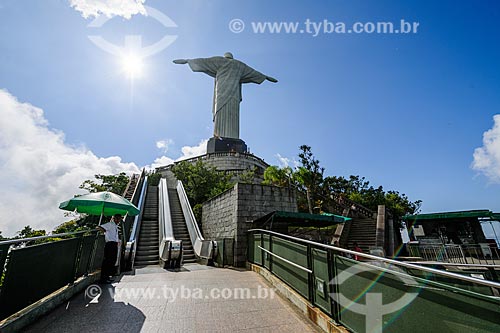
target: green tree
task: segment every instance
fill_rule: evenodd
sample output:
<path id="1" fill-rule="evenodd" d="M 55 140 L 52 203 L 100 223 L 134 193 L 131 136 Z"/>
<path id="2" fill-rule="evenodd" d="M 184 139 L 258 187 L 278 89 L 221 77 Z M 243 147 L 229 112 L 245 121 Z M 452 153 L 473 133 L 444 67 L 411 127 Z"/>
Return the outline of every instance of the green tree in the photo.
<path id="1" fill-rule="evenodd" d="M 93 225 L 91 226 L 83 224 L 84 219 L 83 218 L 79 224 L 79 221 L 73 220 L 68 221 L 61 224 L 54 229 L 53 233 L 57 234 L 66 233 L 76 232 L 86 230 L 93 229 Z"/>
<path id="2" fill-rule="evenodd" d="M 150 174 L 148 177 L 148 184 L 154 186 L 158 186 L 159 183 L 162 176 L 161 173 L 155 173 L 157 172 Z"/>
<path id="3" fill-rule="evenodd" d="M 418 212 L 422 202 L 419 200 L 413 202 L 404 194 L 397 191 L 385 191 L 383 186 L 373 187 L 367 179 L 358 175 L 351 175 L 347 178 L 340 176 L 330 176 L 324 177 L 324 168 L 320 167 L 320 162 L 314 156 L 310 146 L 302 145 L 300 151 L 301 166 L 294 170 L 288 167 L 284 168 L 280 168 L 276 166 L 270 166 L 265 171 L 263 184 L 282 186 L 288 184 L 295 187 L 298 191 L 298 205 L 300 211 L 308 211 L 312 213 L 314 208 L 318 208 L 321 212 L 323 203 L 334 200 L 339 196 L 343 196 L 351 200 L 372 210 L 377 210 L 377 205 L 384 205 L 397 219 L 407 214 L 414 214 Z"/>
<path id="4" fill-rule="evenodd" d="M 413 202 L 404 194 L 394 191 L 385 191 L 382 186 L 376 187 L 371 186 L 369 182 L 363 177 L 351 175 L 348 179 L 342 177 L 330 176 L 325 178 L 324 185 L 324 195 L 328 196 L 328 194 L 344 195 L 345 197 L 372 210 L 376 210 L 379 205 L 384 205 L 394 216 L 399 218 L 407 214 L 412 214 L 417 213 L 421 205 L 421 199 Z"/>
<path id="5" fill-rule="evenodd" d="M 288 167 L 280 168 L 277 166 L 268 166 L 264 172 L 264 179 L 262 183 L 265 185 L 271 185 L 284 187 L 286 186 L 295 185 L 294 173 L 292 168 Z"/>
<path id="6" fill-rule="evenodd" d="M 44 236 L 46 235 L 46 231 L 44 230 L 34 230 L 31 226 L 27 225 L 21 230 L 17 232 L 18 236 L 18 237 L 15 238 L 26 238 L 33 237 Z"/>
<path id="7" fill-rule="evenodd" d="M 321 192 L 321 188 L 323 181 L 324 168 L 319 166 L 320 161 L 315 158 L 313 154 L 310 146 L 303 145 L 298 148 L 302 151 L 298 155 L 301 161 L 302 166 L 300 166 L 296 172 L 297 179 L 305 191 L 309 213 L 313 214 L 313 202 L 320 200 Z"/>
<path id="8" fill-rule="evenodd" d="M 9 239 L 4 237 L 3 238 L 2 231 L 0 231 L 0 232 L 0 241 L 5 240 Z"/>
<path id="9" fill-rule="evenodd" d="M 252 167 L 252 168 L 247 169 L 243 172 L 237 176 L 237 181 L 241 183 L 249 184 L 253 184 L 254 183 L 256 167 Z"/>
<path id="10" fill-rule="evenodd" d="M 178 180 L 182 181 L 185 190 L 191 205 L 194 209 L 195 216 L 199 222 L 201 220 L 201 209 L 196 205 L 200 205 L 207 200 L 225 191 L 235 185 L 230 181 L 231 177 L 231 174 L 217 171 L 215 167 L 208 165 L 199 160 L 194 164 L 184 161 L 180 162 L 172 167 L 172 171 Z"/>
<path id="11" fill-rule="evenodd" d="M 36 230 L 31 227 L 32 226 L 27 225 L 21 230 L 17 232 L 17 236 L 13 238 L 18 239 L 30 238 L 33 237 L 46 236 L 46 231 L 42 229 Z M 50 242 L 56 240 L 60 240 L 57 238 L 44 238 L 46 239 L 41 239 L 27 242 L 27 245 L 33 245 Z"/>
<path id="12" fill-rule="evenodd" d="M 108 191 L 119 195 L 123 194 L 126 188 L 129 181 L 129 177 L 123 172 L 116 175 L 104 175 L 98 174 L 94 176 L 98 182 L 91 180 L 85 180 L 79 187 L 80 189 L 84 189 L 90 192 L 97 192 Z"/>

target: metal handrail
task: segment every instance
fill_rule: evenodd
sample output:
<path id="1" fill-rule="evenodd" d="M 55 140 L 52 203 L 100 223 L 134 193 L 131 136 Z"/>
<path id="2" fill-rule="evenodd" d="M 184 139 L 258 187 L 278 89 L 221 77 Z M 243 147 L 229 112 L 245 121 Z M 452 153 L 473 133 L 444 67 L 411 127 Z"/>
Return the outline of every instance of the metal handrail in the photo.
<path id="1" fill-rule="evenodd" d="M 398 266 L 419 270 L 435 274 L 458 279 L 464 281 L 470 282 L 496 288 L 500 288 L 500 283 L 480 279 L 459 274 L 426 267 L 394 260 L 354 251 L 329 245 L 318 243 L 311 241 L 267 230 L 261 229 L 251 229 L 247 232 L 260 232 L 269 234 L 303 243 L 309 244 L 318 247 L 337 251 L 350 254 L 369 259 L 380 261 Z"/>
<path id="2" fill-rule="evenodd" d="M 500 265 L 480 264 L 471 264 L 451 263 L 435 261 L 430 262 L 426 261 L 427 262 L 421 261 L 410 261 L 412 262 L 407 262 L 409 263 L 419 265 L 431 265 L 450 266 L 461 267 L 482 268 L 500 268 Z"/>
<path id="3" fill-rule="evenodd" d="M 242 157 L 256 161 L 266 165 L 270 165 L 262 159 L 251 153 L 245 153 L 239 152 L 241 153 L 231 152 L 218 152 L 216 153 L 209 153 L 182 160 L 166 166 L 162 166 L 155 169 L 158 171 L 159 170 L 165 170 L 170 168 L 174 165 L 181 162 L 191 162 L 199 160 L 206 160 L 212 158 L 210 157 L 219 156 L 237 156 Z"/>
<path id="4" fill-rule="evenodd" d="M 142 181 L 148 176 L 145 176 L 145 169 L 143 169 L 139 177 L 139 179 L 137 183 L 138 186 L 135 187 L 130 201 L 135 204 L 137 204 L 134 202 L 139 190 L 139 193 L 142 193 L 142 187 L 140 186 Z"/>
<path id="5" fill-rule="evenodd" d="M 188 198 L 183 186 L 182 182 L 178 180 L 177 183 L 177 191 L 188 230 L 189 234 L 192 244 L 194 252 L 197 257 L 211 259 L 215 254 L 216 242 L 211 240 L 205 240 L 202 235 L 199 229 L 198 224 L 195 217 L 190 205 Z"/>
<path id="6" fill-rule="evenodd" d="M 17 239 L 12 239 L 4 241 L 0 241 L 0 245 L 4 245 L 13 244 L 32 241 L 50 238 L 53 238 L 66 236 L 80 234 L 86 233 L 97 232 L 97 230 L 91 229 L 90 229 L 82 231 L 54 234 L 49 235 L 32 237 Z"/>
<path id="7" fill-rule="evenodd" d="M 160 241 L 165 240 L 173 240 L 175 239 L 173 231 L 171 216 L 169 199 L 168 190 L 165 178 L 161 178 L 159 186 L 159 213 L 160 235 Z"/>
<path id="8" fill-rule="evenodd" d="M 308 273 L 313 273 L 313 271 L 300 265 L 288 260 L 260 246 L 257 247 L 269 254 L 291 265 L 295 267 Z"/>
<path id="9" fill-rule="evenodd" d="M 159 214 L 158 218 L 160 231 L 159 236 L 159 258 L 164 262 L 172 263 L 173 260 L 176 261 L 181 254 L 179 250 L 182 246 L 182 242 L 180 240 L 176 240 L 174 235 L 168 190 L 167 180 L 161 177 L 159 185 Z M 175 247 L 177 250 L 173 250 Z"/>
<path id="10" fill-rule="evenodd" d="M 141 213 L 135 216 L 134 221 L 134 222 L 130 236 L 129 241 L 130 242 L 136 239 L 137 234 L 139 230 L 139 223 L 142 213 L 145 202 L 145 194 L 147 187 L 148 177 L 146 176 L 141 190 L 141 194 L 139 199 L 138 208 L 140 209 Z"/>
<path id="11" fill-rule="evenodd" d="M 179 179 L 177 186 L 177 190 L 181 204 L 181 207 L 184 213 L 184 217 L 185 217 L 190 236 L 193 246 L 197 239 L 204 240 L 204 239 L 199 229 L 196 219 L 192 210 L 190 207 L 188 198 L 182 183 Z"/>
<path id="12" fill-rule="evenodd" d="M 132 266 L 134 261 L 137 243 L 136 242 L 140 228 L 140 224 L 141 222 L 144 209 L 146 192 L 148 184 L 148 177 L 146 176 L 144 180 L 140 194 L 138 205 L 140 212 L 141 213 L 135 216 L 133 225 L 129 240 L 126 245 L 125 254 L 125 260 L 130 262 Z"/>

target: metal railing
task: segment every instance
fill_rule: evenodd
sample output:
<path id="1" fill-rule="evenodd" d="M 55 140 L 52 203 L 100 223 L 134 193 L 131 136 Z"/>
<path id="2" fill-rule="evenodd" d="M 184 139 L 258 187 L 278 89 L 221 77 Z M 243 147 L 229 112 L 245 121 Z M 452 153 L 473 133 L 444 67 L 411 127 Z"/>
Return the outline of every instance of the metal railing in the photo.
<path id="1" fill-rule="evenodd" d="M 159 250 L 159 255 L 161 260 L 165 263 L 170 262 L 179 258 L 181 254 L 182 242 L 175 239 L 172 223 L 172 221 L 169 198 L 167 182 L 165 178 L 161 178 L 159 185 L 159 226 L 159 243 L 160 241 Z"/>
<path id="2" fill-rule="evenodd" d="M 148 177 L 146 176 L 142 185 L 142 186 L 137 207 L 138 207 L 141 213 L 135 216 L 130 235 L 130 237 L 126 245 L 125 252 L 125 260 L 127 263 L 127 267 L 131 269 L 134 263 L 137 246 L 137 242 L 139 234 L 142 217 L 144 210 L 145 201 L 148 184 Z"/>
<path id="3" fill-rule="evenodd" d="M 419 331 L 465 331 L 497 330 L 500 324 L 500 283 L 457 273 L 385 258 L 306 240 L 261 229 L 249 230 L 248 245 L 248 261 L 264 267 L 336 321 L 356 332 L 388 332 Z M 360 262 L 346 257 L 352 255 L 361 258 Z M 443 322 L 450 323 L 451 326 L 443 326 Z"/>
<path id="4" fill-rule="evenodd" d="M 81 235 L 87 233 L 93 232 L 93 230 L 84 230 L 86 231 L 71 232 L 65 233 L 53 234 L 41 236 L 23 238 L 15 239 L 11 239 L 3 241 L 0 241 L 0 246 L 5 245 L 10 245 L 22 243 L 29 243 L 29 242 L 41 240 L 54 238 L 58 238 L 70 236 Z"/>
<path id="5" fill-rule="evenodd" d="M 64 233 L 20 239 L 9 240 L 0 242 L 0 274 L 2 278 L 2 283 L 0 289 L 0 320 L 5 318 L 52 293 L 60 288 L 72 283 L 77 279 L 98 269 L 101 264 L 102 250 L 104 246 L 104 237 L 100 236 L 96 243 L 97 230 Z M 33 245 L 28 243 L 53 238 L 62 238 L 67 237 L 65 239 Z M 92 262 L 92 254 L 98 252 L 98 260 Z M 96 251 L 97 247 L 101 250 Z"/>
<path id="6" fill-rule="evenodd" d="M 418 261 L 414 262 L 409 262 L 416 265 L 431 266 L 438 266 L 443 267 L 447 269 L 459 269 L 457 273 L 461 274 L 472 275 L 480 275 L 482 279 L 485 279 L 497 282 L 500 282 L 500 265 L 482 264 L 468 264 L 454 263 L 442 262 L 434 261 L 436 262 L 422 261 Z"/>
<path id="7" fill-rule="evenodd" d="M 182 160 L 169 165 L 156 168 L 157 171 L 163 171 L 171 168 L 172 166 L 181 162 L 190 162 L 188 163 L 194 162 L 198 160 L 206 160 L 210 159 L 214 157 L 233 157 L 244 158 L 252 160 L 264 165 L 268 165 L 264 160 L 251 153 L 231 152 L 219 152 L 215 153 L 209 153 L 202 155 Z"/>
<path id="8" fill-rule="evenodd" d="M 211 240 L 205 240 L 202 235 L 200 231 L 195 217 L 190 205 L 188 198 L 181 181 L 177 181 L 177 191 L 181 205 L 182 211 L 185 219 L 195 255 L 200 258 L 211 259 L 214 257 L 216 249 L 216 243 Z"/>
<path id="9" fill-rule="evenodd" d="M 469 244 L 465 245 L 451 244 L 414 244 L 410 243 L 406 246 L 411 257 L 419 257 L 427 261 L 435 261 L 464 264 L 500 264 L 500 251 L 485 244 Z"/>

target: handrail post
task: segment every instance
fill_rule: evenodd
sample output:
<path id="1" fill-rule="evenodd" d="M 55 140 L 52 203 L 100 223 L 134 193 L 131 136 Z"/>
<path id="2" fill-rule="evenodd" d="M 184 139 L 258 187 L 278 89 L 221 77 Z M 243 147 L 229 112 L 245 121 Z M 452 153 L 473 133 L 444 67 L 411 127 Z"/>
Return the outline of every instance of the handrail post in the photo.
<path id="1" fill-rule="evenodd" d="M 273 239 L 272 235 L 269 235 L 269 250 L 272 254 L 273 252 Z M 269 269 L 272 274 L 273 272 L 273 256 L 269 256 Z"/>
<path id="2" fill-rule="evenodd" d="M 334 299 L 333 295 L 339 295 L 339 288 L 338 284 L 331 283 L 336 276 L 337 266 L 335 254 L 332 249 L 327 249 L 327 262 L 329 263 L 328 268 L 329 281 L 328 285 L 330 304 L 331 311 L 333 318 L 336 322 L 340 322 L 340 308 L 338 303 L 338 299 Z"/>
<path id="3" fill-rule="evenodd" d="M 78 247 L 76 255 L 74 262 L 73 275 L 73 282 L 76 280 L 77 276 L 78 269 L 81 258 L 83 251 L 83 242 L 84 238 L 83 234 L 81 235 L 79 235 L 80 240 L 79 241 Z"/>
<path id="4" fill-rule="evenodd" d="M 308 280 L 309 298 L 309 302 L 313 305 L 315 305 L 314 299 L 315 289 L 314 273 L 313 269 L 312 258 L 312 248 L 310 244 L 306 244 L 306 250 L 307 268 L 312 271 L 310 272 L 312 273 L 308 273 Z"/>
<path id="5" fill-rule="evenodd" d="M 262 249 L 260 250 L 261 254 L 261 266 L 264 267 L 265 267 L 265 254 L 263 250 Z M 261 232 L 259 233 L 260 237 L 260 240 L 261 248 L 264 248 L 264 243 L 263 238 L 264 240 L 263 233 Z"/>

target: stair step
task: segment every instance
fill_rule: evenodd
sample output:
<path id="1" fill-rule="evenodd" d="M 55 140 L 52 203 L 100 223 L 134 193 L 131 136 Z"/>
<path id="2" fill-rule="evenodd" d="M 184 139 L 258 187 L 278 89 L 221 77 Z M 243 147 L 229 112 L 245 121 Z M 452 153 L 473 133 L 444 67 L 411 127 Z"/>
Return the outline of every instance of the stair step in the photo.
<path id="1" fill-rule="evenodd" d="M 139 244 L 141 244 L 143 242 L 159 242 L 160 240 L 158 235 L 154 236 L 145 236 L 139 237 Z"/>
<path id="2" fill-rule="evenodd" d="M 136 247 L 150 246 L 159 246 L 159 240 L 157 239 L 153 240 L 147 241 L 139 241 L 138 246 Z"/>
<path id="3" fill-rule="evenodd" d="M 160 255 L 158 253 L 158 248 L 155 249 L 147 250 L 137 250 L 136 254 L 135 255 L 139 257 Z"/>
<path id="4" fill-rule="evenodd" d="M 148 261 L 135 261 L 134 264 L 135 267 L 140 267 L 152 265 L 157 265 L 159 264 L 159 260 L 150 260 Z"/>
<path id="5" fill-rule="evenodd" d="M 152 235 L 150 236 L 154 235 L 158 235 L 159 234 L 158 230 L 151 230 L 145 229 L 147 230 L 141 230 L 140 235 L 147 236 Z"/>
<path id="6" fill-rule="evenodd" d="M 137 249 L 136 254 L 137 255 L 145 255 L 154 254 L 159 255 L 159 247 L 155 247 L 157 248 L 146 249 L 142 248 L 141 249 Z"/>
<path id="7" fill-rule="evenodd" d="M 153 254 L 149 255 L 149 254 L 147 255 L 136 255 L 136 261 L 140 261 L 155 260 L 159 260 L 159 254 Z"/>

